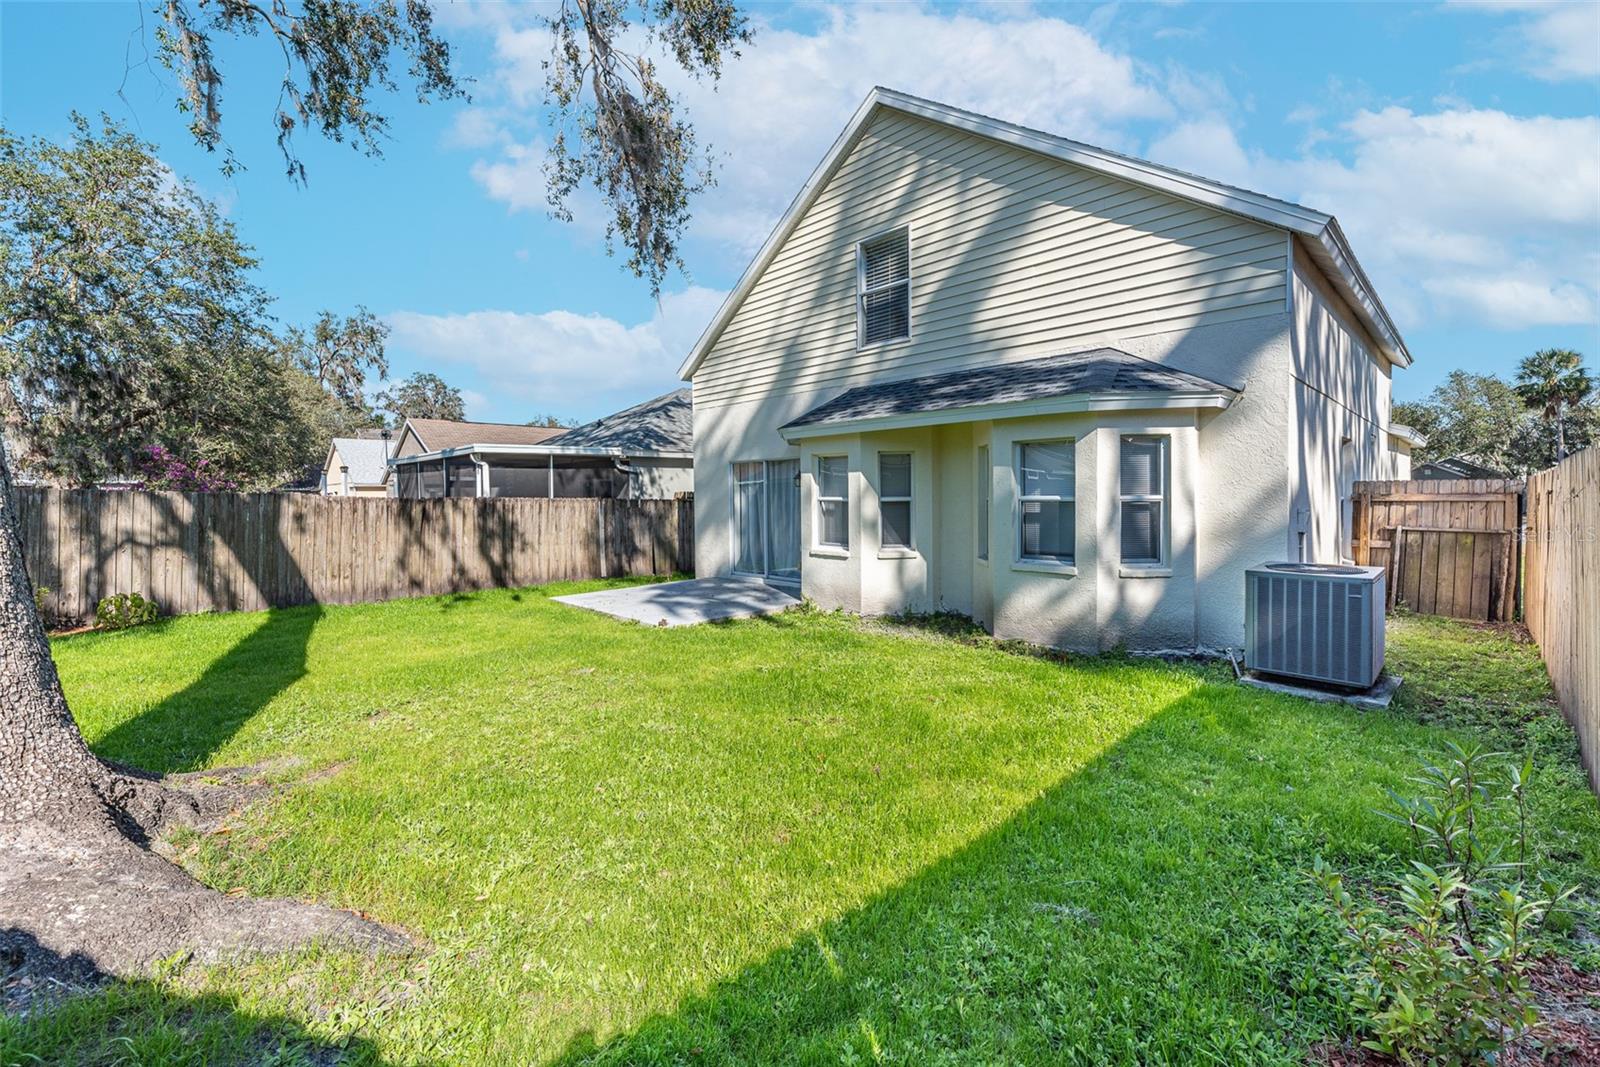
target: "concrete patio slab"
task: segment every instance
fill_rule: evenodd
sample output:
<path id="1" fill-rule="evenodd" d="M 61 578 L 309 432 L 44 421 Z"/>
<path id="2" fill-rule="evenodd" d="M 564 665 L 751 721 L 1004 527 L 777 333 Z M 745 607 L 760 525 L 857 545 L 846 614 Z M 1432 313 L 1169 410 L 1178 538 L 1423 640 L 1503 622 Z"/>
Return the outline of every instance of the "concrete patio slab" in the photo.
<path id="1" fill-rule="evenodd" d="M 555 597 L 555 601 L 652 626 L 684 626 L 713 621 L 778 613 L 801 602 L 796 597 L 756 579 L 717 577 L 636 586 Z"/>

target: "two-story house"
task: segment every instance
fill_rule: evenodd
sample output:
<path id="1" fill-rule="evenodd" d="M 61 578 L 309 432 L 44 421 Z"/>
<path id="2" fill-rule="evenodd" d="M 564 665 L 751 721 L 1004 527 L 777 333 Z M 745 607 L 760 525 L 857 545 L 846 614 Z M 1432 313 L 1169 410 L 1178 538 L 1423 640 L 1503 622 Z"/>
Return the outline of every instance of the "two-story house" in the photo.
<path id="1" fill-rule="evenodd" d="M 1169 168 L 880 88 L 870 94 L 811 177 L 682 366 L 693 387 L 697 573 L 754 575 L 787 585 L 825 607 L 868 613 L 949 610 L 970 614 L 998 635 L 1059 647 L 1177 649 L 1241 644 L 1245 567 L 1270 559 L 1337 560 L 1348 551 L 1348 498 L 1355 479 L 1406 477 L 1411 432 L 1390 422 L 1391 372 L 1411 363 L 1404 344 L 1332 216 Z"/>

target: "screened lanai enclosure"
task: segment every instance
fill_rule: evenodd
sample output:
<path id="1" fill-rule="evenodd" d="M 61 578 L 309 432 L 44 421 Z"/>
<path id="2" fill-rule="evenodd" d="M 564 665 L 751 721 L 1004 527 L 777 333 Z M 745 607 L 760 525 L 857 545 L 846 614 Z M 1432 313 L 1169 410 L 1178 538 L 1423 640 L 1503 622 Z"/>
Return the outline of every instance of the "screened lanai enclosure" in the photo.
<path id="1" fill-rule="evenodd" d="M 683 388 L 592 422 L 536 441 L 527 439 L 547 430 L 516 425 L 428 422 L 414 435 L 408 422 L 400 453 L 391 460 L 393 494 L 402 499 L 454 497 L 506 497 L 668 499 L 693 492 L 693 449 L 690 393 Z"/>
<path id="2" fill-rule="evenodd" d="M 558 464 L 553 456 L 487 456 L 480 458 L 470 455 L 395 462 L 395 495 L 403 499 L 423 499 L 445 497 L 506 497 L 609 498 L 644 497 L 647 493 L 633 491 L 638 467 L 609 457 L 561 456 Z"/>

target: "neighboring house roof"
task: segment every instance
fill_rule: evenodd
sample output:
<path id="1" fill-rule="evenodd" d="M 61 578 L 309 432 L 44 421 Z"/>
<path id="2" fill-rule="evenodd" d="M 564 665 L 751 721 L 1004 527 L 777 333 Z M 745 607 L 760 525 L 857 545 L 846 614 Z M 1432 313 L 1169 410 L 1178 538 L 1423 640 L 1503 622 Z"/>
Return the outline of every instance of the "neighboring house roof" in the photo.
<path id="1" fill-rule="evenodd" d="M 1478 479 L 1505 479 L 1511 477 L 1508 473 L 1475 462 L 1463 456 L 1457 455 L 1422 464 L 1413 473 L 1413 478 Z"/>
<path id="2" fill-rule="evenodd" d="M 381 439 L 376 440 L 348 437 L 337 437 L 332 440 L 325 467 L 331 469 L 335 452 L 344 466 L 349 467 L 349 480 L 353 485 L 380 485 L 385 482 L 387 474 L 387 461 L 391 443 Z"/>
<path id="3" fill-rule="evenodd" d="M 814 408 L 779 429 L 787 437 L 812 436 L 864 423 L 909 425 L 938 421 L 967 421 L 987 417 L 1003 406 L 1005 418 L 1030 413 L 1027 406 L 1039 406 L 1039 413 L 1110 407 L 1146 407 L 1168 405 L 1225 407 L 1238 392 L 1234 388 L 1108 347 L 1088 351 L 885 382 L 854 388 Z"/>
<path id="4" fill-rule="evenodd" d="M 1284 230 L 1305 238 L 1309 253 L 1373 335 L 1386 358 L 1404 367 L 1412 362 L 1402 338 L 1350 248 L 1336 219 L 1328 214 L 1178 170 L 877 86 L 869 93 L 835 143 L 807 181 L 680 368 L 680 377 L 690 379 L 781 247 L 861 137 L 872 118 L 882 110 L 894 110 L 957 128 Z"/>
<path id="5" fill-rule="evenodd" d="M 629 453 L 640 452 L 693 452 L 691 394 L 689 388 L 682 388 L 551 437 L 546 443 L 566 447 L 593 447 Z"/>
<path id="6" fill-rule="evenodd" d="M 471 422 L 436 419 L 407 419 L 406 425 L 426 451 L 431 452 L 473 445 L 532 445 L 541 443 L 565 432 L 559 427 L 533 426 L 484 422 Z"/>

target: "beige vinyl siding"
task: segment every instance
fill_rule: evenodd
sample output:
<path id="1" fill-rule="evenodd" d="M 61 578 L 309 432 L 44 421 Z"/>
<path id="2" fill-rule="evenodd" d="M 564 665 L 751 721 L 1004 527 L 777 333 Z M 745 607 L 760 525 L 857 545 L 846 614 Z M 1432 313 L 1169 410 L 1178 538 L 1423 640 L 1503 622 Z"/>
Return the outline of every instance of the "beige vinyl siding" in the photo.
<path id="1" fill-rule="evenodd" d="M 1285 313 L 1287 242 L 1281 231 L 941 125 L 891 111 L 872 123 L 752 290 L 694 377 L 696 404 L 712 406 L 775 392 L 822 391 L 878 378 L 937 372 L 983 360 L 1047 355 L 1091 340 L 1140 336 Z M 856 243 L 898 224 L 912 228 L 911 339 L 856 350 Z"/>
<path id="2" fill-rule="evenodd" d="M 395 457 L 400 457 L 423 454 L 430 451 L 417 436 L 413 428 L 407 427 L 404 432 L 395 453 Z"/>

